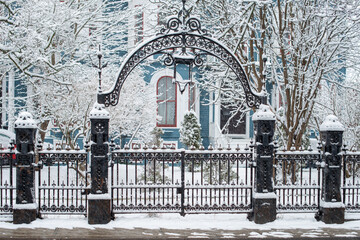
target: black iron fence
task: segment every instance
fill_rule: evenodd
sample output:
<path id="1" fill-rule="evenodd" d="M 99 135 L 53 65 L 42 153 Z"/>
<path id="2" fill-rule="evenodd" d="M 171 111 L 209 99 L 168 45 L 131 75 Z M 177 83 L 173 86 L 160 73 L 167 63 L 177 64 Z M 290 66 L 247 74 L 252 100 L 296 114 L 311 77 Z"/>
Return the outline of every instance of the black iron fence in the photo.
<path id="1" fill-rule="evenodd" d="M 112 204 L 112 210 L 114 214 L 125 213 L 161 213 L 170 212 L 183 214 L 204 213 L 245 213 L 251 211 L 254 179 L 253 149 L 180 150 L 170 149 L 121 149 L 117 148 L 111 152 L 110 175 L 109 173 Z M 75 150 L 53 149 L 38 150 L 37 156 L 39 167 L 36 172 L 36 182 L 37 188 L 36 195 L 38 207 L 41 214 L 86 214 L 87 208 L 87 194 L 90 182 L 88 153 L 84 150 Z M 273 177 L 274 187 L 277 197 L 277 212 L 315 212 L 319 209 L 322 185 L 322 154 L 316 151 L 278 151 L 274 157 Z M 342 151 L 342 200 L 348 212 L 360 212 L 360 152 L 354 152 Z M 15 167 L 16 163 L 13 149 L 1 149 L 0 154 L 0 214 L 12 214 L 12 209 L 15 199 Z"/>
<path id="2" fill-rule="evenodd" d="M 274 188 L 277 195 L 277 208 L 278 212 L 294 212 L 298 211 L 305 212 L 315 212 L 319 210 L 319 207 L 321 195 L 322 174 L 321 165 L 321 154 L 316 151 L 278 151 L 275 155 L 273 174 L 274 182 Z"/>
<path id="3" fill-rule="evenodd" d="M 87 174 L 88 170 L 88 155 L 86 151 L 77 149 L 75 150 L 63 150 L 59 148 L 55 149 L 48 148 L 45 150 L 39 149 L 38 154 L 38 158 L 39 168 L 37 174 L 38 187 L 37 198 L 38 207 L 40 214 L 58 214 L 62 213 L 69 214 L 86 214 L 87 204 L 87 191 L 89 182 Z"/>
<path id="4" fill-rule="evenodd" d="M 342 153 L 342 200 L 345 205 L 345 209 L 350 212 L 360 212 L 360 152 L 350 152 L 345 150 Z"/>
<path id="5" fill-rule="evenodd" d="M 243 213 L 251 211 L 254 181 L 253 149 L 180 150 L 170 149 L 116 149 L 111 152 L 110 179 L 112 210 L 114 214 L 125 213 L 161 213 L 170 212 L 183 214 L 204 213 Z M 38 151 L 37 156 L 39 167 L 36 172 L 37 189 L 36 193 L 37 203 L 41 214 L 86 214 L 87 208 L 87 194 L 90 182 L 88 153 L 84 150 L 48 149 Z M 273 177 L 274 187 L 277 197 L 277 212 L 318 212 L 321 197 L 322 179 L 322 154 L 316 151 L 278 151 L 274 157 Z M 353 152 L 343 151 L 342 155 L 342 200 L 348 212 L 360 212 L 360 152 Z M 0 150 L 0 214 L 12 214 L 12 209 L 15 197 L 15 184 L 16 180 L 14 150 Z"/>
<path id="6" fill-rule="evenodd" d="M 242 150 L 221 149 L 213 150 L 190 150 L 152 149 L 118 149 L 112 152 L 111 177 L 111 196 L 114 213 L 153 212 L 176 212 L 181 214 L 230 212 L 235 213 L 251 211 L 251 204 L 253 180 L 253 171 L 252 167 L 253 155 L 250 149 Z"/>
<path id="7" fill-rule="evenodd" d="M 8 150 L 0 149 L 0 214 L 4 215 L 5 214 L 12 214 L 16 196 L 15 191 L 16 176 L 15 171 L 15 157 L 14 148 L 12 144 Z"/>

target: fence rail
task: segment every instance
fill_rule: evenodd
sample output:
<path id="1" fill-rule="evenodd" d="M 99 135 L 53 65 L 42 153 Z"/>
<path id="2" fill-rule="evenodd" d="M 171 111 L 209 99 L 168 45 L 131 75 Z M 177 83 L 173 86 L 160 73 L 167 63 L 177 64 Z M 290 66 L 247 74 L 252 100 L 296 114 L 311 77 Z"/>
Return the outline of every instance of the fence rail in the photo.
<path id="1" fill-rule="evenodd" d="M 109 178 L 111 178 L 110 190 L 112 202 L 112 210 L 114 214 L 127 213 L 161 213 L 168 212 L 184 214 L 207 213 L 243 213 L 250 212 L 252 208 L 252 198 L 254 183 L 254 157 L 251 149 L 241 150 L 200 150 L 142 149 L 116 149 L 111 152 L 111 158 Z M 48 150 L 38 151 L 37 158 L 41 167 L 36 171 L 36 196 L 39 209 L 41 214 L 87 214 L 87 192 L 89 188 L 89 178 L 88 153 L 84 150 Z M 323 155 L 316 151 L 279 151 L 275 154 L 273 169 L 274 189 L 277 195 L 277 212 L 318 212 L 321 196 Z M 360 212 L 360 152 L 354 152 L 342 151 L 342 200 L 348 212 Z M 16 181 L 14 152 L 10 150 L 0 150 L 0 214 L 11 214 L 15 198 Z"/>
<path id="2" fill-rule="evenodd" d="M 342 154 L 342 181 L 342 199 L 344 204 L 347 211 L 352 212 L 360 212 L 360 152 L 355 152 L 343 151 Z"/>
<path id="3" fill-rule="evenodd" d="M 278 151 L 275 155 L 273 175 L 274 181 L 274 188 L 277 195 L 277 208 L 279 212 L 293 212 L 297 211 L 316 212 L 319 208 L 321 193 L 321 186 L 322 172 L 320 167 L 321 165 L 321 153 L 314 151 Z"/>
<path id="4" fill-rule="evenodd" d="M 86 214 L 87 208 L 87 196 L 86 191 L 88 187 L 87 170 L 88 172 L 88 161 L 87 152 L 83 150 L 54 150 L 48 149 L 38 151 L 38 159 L 41 166 L 37 173 L 38 185 L 37 197 L 38 207 L 41 214 L 57 214 L 61 213 L 66 214 Z"/>
<path id="5" fill-rule="evenodd" d="M 112 151 L 111 186 L 111 192 L 114 213 L 139 212 L 177 212 L 183 214 L 206 212 L 249 212 L 251 208 L 253 173 L 251 166 L 253 156 L 250 150 L 237 151 L 223 150 L 185 150 L 143 149 L 131 150 L 124 149 Z"/>
<path id="6" fill-rule="evenodd" d="M 14 183 L 16 183 L 15 164 L 15 156 L 12 145 L 11 148 L 7 150 L 1 149 L 0 152 L 0 214 L 3 215 L 12 214 L 13 209 L 13 205 L 15 202 L 15 191 L 16 187 Z"/>

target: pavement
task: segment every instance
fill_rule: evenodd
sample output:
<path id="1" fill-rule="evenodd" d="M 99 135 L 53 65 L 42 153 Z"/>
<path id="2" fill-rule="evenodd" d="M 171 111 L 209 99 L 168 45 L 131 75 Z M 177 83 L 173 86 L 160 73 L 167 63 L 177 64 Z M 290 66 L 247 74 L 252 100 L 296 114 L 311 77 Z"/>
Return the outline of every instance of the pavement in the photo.
<path id="1" fill-rule="evenodd" d="M 345 224 L 332 224 L 328 225 L 315 220 L 312 214 L 305 214 L 279 214 L 275 222 L 264 224 L 256 224 L 247 220 L 245 214 L 235 215 L 224 214 L 222 215 L 190 215 L 183 218 L 177 214 L 167 214 L 151 216 L 145 214 L 117 215 L 114 221 L 103 225 L 88 225 L 85 216 L 48 216 L 43 219 L 38 219 L 31 223 L 18 225 L 12 223 L 12 217 L 8 218 L 4 217 L 0 219 L 0 239 L 54 239 L 58 240 L 63 239 L 136 239 L 300 239 L 304 240 L 313 239 L 338 239 L 345 240 L 360 239 L 360 214 L 351 215 L 347 213 Z"/>
<path id="2" fill-rule="evenodd" d="M 326 228 L 314 230 L 298 229 L 255 230 L 253 229 L 231 230 L 223 230 L 215 229 L 211 230 L 189 229 L 150 229 L 136 228 L 132 229 L 116 228 L 113 229 L 99 228 L 92 229 L 80 228 L 69 229 L 59 228 L 52 229 L 40 228 L 31 229 L 27 228 L 19 228 L 15 229 L 0 229 L 0 239 L 87 239 L 325 239 L 344 239 L 349 240 L 356 239 L 360 239 L 360 230 L 354 230 L 351 231 L 339 228 L 337 229 L 332 228 L 326 229 Z"/>

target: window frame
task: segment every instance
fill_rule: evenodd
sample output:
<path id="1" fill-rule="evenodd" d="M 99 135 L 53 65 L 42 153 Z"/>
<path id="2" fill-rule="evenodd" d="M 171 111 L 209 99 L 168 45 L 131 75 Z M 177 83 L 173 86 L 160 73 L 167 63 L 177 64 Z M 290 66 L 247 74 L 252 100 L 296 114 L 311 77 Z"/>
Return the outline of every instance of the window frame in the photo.
<path id="1" fill-rule="evenodd" d="M 173 77 L 171 76 L 161 76 L 157 81 L 156 87 L 157 105 L 157 115 L 159 115 L 159 107 L 158 107 L 160 102 L 165 102 L 165 104 L 168 102 L 173 102 L 175 103 L 174 124 L 166 124 L 167 114 L 167 106 L 166 106 L 165 120 L 165 124 L 161 124 L 160 122 L 157 122 L 157 127 L 176 127 L 177 125 L 177 86 L 178 85 L 174 84 L 174 92 L 175 90 L 174 100 L 167 100 L 167 91 L 166 94 L 165 100 L 163 100 L 159 99 L 159 82 L 164 78 L 169 78 L 171 81 Z M 171 84 L 173 84 L 172 82 Z"/>

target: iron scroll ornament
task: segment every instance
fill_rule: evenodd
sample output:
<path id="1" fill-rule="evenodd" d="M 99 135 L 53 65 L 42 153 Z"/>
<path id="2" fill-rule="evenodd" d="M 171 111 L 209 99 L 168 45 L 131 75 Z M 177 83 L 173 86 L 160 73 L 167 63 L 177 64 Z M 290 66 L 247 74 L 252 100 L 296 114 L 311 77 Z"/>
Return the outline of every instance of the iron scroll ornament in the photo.
<path id="1" fill-rule="evenodd" d="M 252 90 L 244 71 L 239 61 L 227 48 L 223 46 L 216 40 L 210 37 L 190 32 L 177 32 L 179 33 L 174 33 L 158 36 L 145 42 L 135 49 L 125 60 L 121 66 L 119 75 L 115 84 L 111 91 L 103 92 L 98 94 L 98 103 L 103 104 L 107 107 L 111 105 L 114 106 L 118 104 L 121 89 L 127 77 L 134 69 L 137 65 L 150 56 L 161 53 L 166 50 L 177 48 L 190 48 L 202 51 L 219 59 L 232 69 L 236 75 L 242 86 L 244 91 L 248 107 L 253 108 L 253 107 L 258 108 L 261 103 L 262 96 Z"/>

